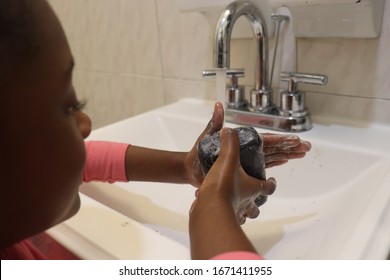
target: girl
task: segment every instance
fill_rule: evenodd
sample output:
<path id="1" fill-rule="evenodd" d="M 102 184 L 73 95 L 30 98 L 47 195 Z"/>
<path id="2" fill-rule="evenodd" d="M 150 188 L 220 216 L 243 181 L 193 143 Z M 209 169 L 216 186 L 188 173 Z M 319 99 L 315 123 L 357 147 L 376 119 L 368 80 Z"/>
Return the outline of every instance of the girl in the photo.
<path id="1" fill-rule="evenodd" d="M 239 163 L 238 137 L 232 130 L 224 129 L 221 134 L 222 144 L 221 155 L 206 177 L 202 178 L 198 164 L 196 146 L 188 153 L 158 151 L 119 143 L 97 142 L 83 143 L 91 130 L 91 120 L 82 110 L 83 105 L 77 99 L 72 83 L 72 73 L 74 62 L 63 30 L 55 14 L 45 0 L 0 0 L 0 94 L 2 107 L 0 111 L 0 175 L 2 179 L 0 190 L 0 254 L 2 259 L 16 259 L 20 258 L 41 259 L 46 257 L 29 242 L 29 238 L 73 216 L 80 207 L 78 188 L 82 180 L 100 180 L 113 181 L 142 180 L 192 184 L 199 189 L 190 214 L 190 233 L 192 258 L 206 259 L 218 256 L 224 258 L 260 258 L 241 229 L 239 221 L 244 221 L 246 217 L 254 218 L 260 213 L 253 201 L 259 194 L 270 195 L 276 187 L 275 179 L 260 181 L 247 175 L 242 169 Z M 264 135 L 265 150 L 267 167 L 285 163 L 288 159 L 302 157 L 310 148 L 310 144 L 296 137 Z M 220 130 L 223 122 L 223 107 L 217 102 L 212 119 L 202 135 Z M 234 252 L 245 252 L 236 256 Z"/>

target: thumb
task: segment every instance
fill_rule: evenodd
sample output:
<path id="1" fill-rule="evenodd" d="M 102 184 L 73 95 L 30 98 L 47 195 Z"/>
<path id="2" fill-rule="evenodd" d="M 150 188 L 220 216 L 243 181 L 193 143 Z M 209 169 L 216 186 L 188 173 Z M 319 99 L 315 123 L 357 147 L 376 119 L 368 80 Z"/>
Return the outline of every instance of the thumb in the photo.
<path id="1" fill-rule="evenodd" d="M 223 126 L 224 118 L 224 110 L 223 105 L 219 102 L 217 102 L 216 104 L 215 102 L 213 114 L 211 119 L 208 123 L 206 127 L 197 139 L 195 146 L 196 144 L 200 142 L 200 140 L 206 136 L 206 135 L 210 135 L 216 132 L 220 131 Z"/>
<path id="2" fill-rule="evenodd" d="M 214 109 L 212 117 L 208 124 L 206 128 L 203 132 L 201 136 L 203 137 L 204 135 L 208 134 L 210 135 L 218 131 L 223 127 L 224 121 L 224 109 L 222 103 L 218 102 L 216 102 L 214 106 Z"/>
<path id="3" fill-rule="evenodd" d="M 220 132 L 220 138 L 221 142 L 220 147 L 220 152 L 217 160 L 223 161 L 224 162 L 228 162 L 232 161 L 238 163 L 239 165 L 240 161 L 240 144 L 238 134 L 235 130 L 228 128 L 223 128 Z"/>

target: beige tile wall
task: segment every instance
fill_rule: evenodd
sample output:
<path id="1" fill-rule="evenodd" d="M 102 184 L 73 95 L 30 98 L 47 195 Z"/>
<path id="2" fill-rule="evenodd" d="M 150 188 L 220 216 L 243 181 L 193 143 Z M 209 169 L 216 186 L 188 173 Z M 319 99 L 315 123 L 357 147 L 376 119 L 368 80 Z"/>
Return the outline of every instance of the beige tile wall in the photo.
<path id="1" fill-rule="evenodd" d="M 197 13 L 180 13 L 174 0 L 49 0 L 64 26 L 76 61 L 74 83 L 79 96 L 89 101 L 87 111 L 92 118 L 96 128 L 175 101 L 181 98 L 188 97 L 207 99 L 215 99 L 214 82 L 202 80 L 201 71 L 211 66 L 212 45 L 211 38 L 213 32 L 204 17 Z M 308 91 L 307 98 L 308 105 L 313 114 L 327 114 L 365 120 L 373 120 L 390 124 L 390 54 L 390 5 L 386 2 L 382 37 L 375 39 L 297 39 L 297 66 L 299 71 L 328 74 L 330 84 L 321 88 L 309 86 L 301 87 Z M 249 88 L 253 82 L 253 42 L 248 38 L 232 42 L 232 67 L 245 67 L 247 75 L 241 82 Z M 273 39 L 269 45 L 273 48 Z"/>

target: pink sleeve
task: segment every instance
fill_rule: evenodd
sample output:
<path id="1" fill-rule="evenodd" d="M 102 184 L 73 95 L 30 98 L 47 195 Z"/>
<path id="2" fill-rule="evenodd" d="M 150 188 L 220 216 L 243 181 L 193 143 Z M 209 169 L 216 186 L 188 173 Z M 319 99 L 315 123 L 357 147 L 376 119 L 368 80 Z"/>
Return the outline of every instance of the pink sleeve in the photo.
<path id="1" fill-rule="evenodd" d="M 230 252 L 222 253 L 218 255 L 210 259 L 212 260 L 263 260 L 263 258 L 259 255 L 255 253 L 246 251 L 233 251 L 235 252 Z"/>
<path id="2" fill-rule="evenodd" d="M 77 260 L 81 259 L 71 252 L 51 237 L 45 232 L 43 232 L 29 238 L 13 244 L 8 247 L 0 249 L 0 259 L 3 260 Z"/>
<path id="3" fill-rule="evenodd" d="M 83 178 L 84 182 L 95 181 L 102 181 L 111 183 L 120 181 L 124 182 L 128 181 L 126 174 L 125 159 L 126 151 L 129 145 L 129 144 L 101 141 L 85 141 L 86 149 L 86 153 L 87 155 L 86 162 L 83 173 Z"/>
<path id="4" fill-rule="evenodd" d="M 47 256 L 46 258 L 32 243 L 30 239 L 26 239 L 12 245 L 6 248 L 1 249 L 0 252 L 0 256 L 1 260 L 47 260 Z"/>

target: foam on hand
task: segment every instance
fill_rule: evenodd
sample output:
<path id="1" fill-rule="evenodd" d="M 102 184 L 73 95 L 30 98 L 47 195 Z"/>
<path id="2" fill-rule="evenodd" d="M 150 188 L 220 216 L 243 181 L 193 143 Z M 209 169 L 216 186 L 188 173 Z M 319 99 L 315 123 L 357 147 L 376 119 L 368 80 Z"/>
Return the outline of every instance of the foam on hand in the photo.
<path id="1" fill-rule="evenodd" d="M 255 129 L 251 127 L 240 127 L 235 129 L 238 133 L 240 144 L 240 162 L 245 172 L 251 176 L 261 180 L 266 180 L 265 166 L 262 141 Z M 205 176 L 218 157 L 220 150 L 220 137 L 219 132 L 213 133 L 215 134 L 207 135 L 200 140 L 198 147 L 198 155 L 202 172 Z M 256 205 L 259 206 L 265 203 L 267 199 L 267 196 L 260 195 L 255 201 Z"/>

